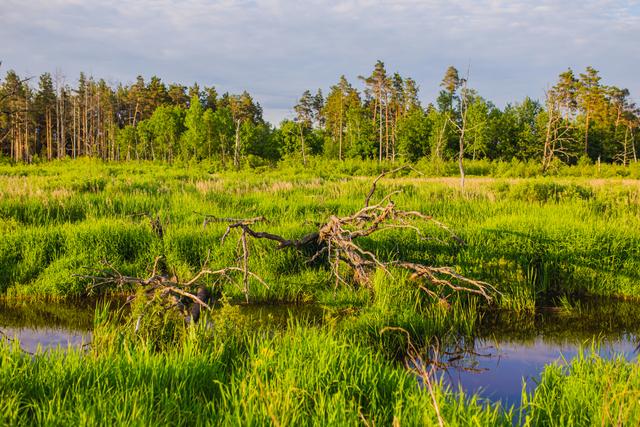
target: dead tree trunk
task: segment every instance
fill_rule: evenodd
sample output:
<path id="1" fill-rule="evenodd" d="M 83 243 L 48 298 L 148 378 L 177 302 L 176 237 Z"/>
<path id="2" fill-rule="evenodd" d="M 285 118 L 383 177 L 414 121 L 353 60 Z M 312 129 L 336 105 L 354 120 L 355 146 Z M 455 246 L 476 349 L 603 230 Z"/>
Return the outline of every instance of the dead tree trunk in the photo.
<path id="1" fill-rule="evenodd" d="M 382 271 L 392 279 L 394 268 L 411 272 L 410 279 L 417 282 L 417 287 L 431 297 L 439 301 L 445 301 L 450 296 L 462 292 L 480 296 L 490 303 L 497 290 L 487 283 L 468 278 L 448 267 L 435 267 L 402 260 L 381 260 L 376 254 L 361 247 L 357 241 L 378 232 L 393 229 L 404 229 L 413 231 L 421 238 L 426 238 L 416 222 L 425 222 L 445 231 L 459 244 L 465 244 L 444 225 L 430 216 L 417 211 L 406 211 L 398 209 L 391 198 L 399 192 L 388 193 L 378 203 L 372 204 L 371 199 L 375 192 L 378 181 L 386 175 L 408 168 L 404 166 L 382 174 L 374 180 L 361 209 L 350 215 L 341 217 L 333 215 L 315 231 L 296 239 L 290 239 L 264 231 L 255 231 L 252 227 L 264 221 L 264 217 L 244 219 L 222 218 L 205 215 L 203 227 L 211 223 L 227 223 L 227 227 L 221 239 L 221 245 L 233 230 L 240 231 L 239 243 L 242 253 L 239 258 L 240 266 L 231 266 L 216 270 L 208 269 L 208 256 L 201 271 L 185 283 L 158 273 L 158 262 L 161 257 L 156 258 L 151 276 L 147 279 L 125 276 L 106 262 L 108 269 L 96 269 L 94 274 L 77 276 L 93 281 L 88 291 L 107 285 L 122 287 L 126 285 L 142 286 L 149 295 L 170 298 L 187 298 L 202 308 L 209 309 L 209 305 L 199 294 L 198 288 L 202 286 L 201 279 L 207 276 L 218 276 L 233 283 L 232 274 L 241 274 L 240 289 L 248 303 L 250 291 L 250 278 L 269 288 L 263 280 L 249 269 L 250 256 L 249 238 L 270 240 L 277 243 L 276 250 L 294 249 L 306 257 L 308 263 L 321 262 L 329 269 L 335 280 L 335 286 L 363 286 L 373 291 L 372 278 L 376 271 Z"/>

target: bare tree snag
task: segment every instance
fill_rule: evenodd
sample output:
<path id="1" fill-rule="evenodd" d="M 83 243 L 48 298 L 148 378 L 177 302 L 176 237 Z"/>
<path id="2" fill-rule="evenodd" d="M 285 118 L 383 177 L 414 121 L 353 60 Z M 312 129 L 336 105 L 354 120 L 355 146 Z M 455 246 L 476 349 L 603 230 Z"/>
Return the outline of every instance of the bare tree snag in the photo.
<path id="1" fill-rule="evenodd" d="M 355 284 L 371 288 L 371 279 L 376 270 L 381 270 L 391 276 L 389 268 L 393 267 L 411 271 L 413 280 L 425 280 L 433 286 L 456 292 L 466 292 L 481 296 L 490 302 L 496 290 L 489 284 L 464 277 L 448 267 L 434 267 L 403 261 L 382 261 L 373 253 L 364 249 L 356 243 L 357 239 L 369 236 L 376 232 L 391 229 L 405 229 L 413 231 L 422 239 L 426 238 L 414 221 L 428 222 L 447 232 L 453 240 L 460 244 L 465 243 L 445 225 L 432 217 L 417 211 L 398 210 L 391 197 L 399 192 L 393 192 L 385 196 L 377 204 L 371 204 L 371 199 L 376 190 L 377 183 L 386 175 L 409 167 L 403 166 L 379 175 L 373 182 L 370 190 L 367 194 L 363 208 L 351 215 L 343 217 L 332 215 L 327 222 L 319 227 L 318 231 L 307 234 L 298 239 L 289 239 L 267 232 L 255 231 L 252 226 L 264 221 L 263 217 L 237 220 L 232 218 L 222 238 L 222 243 L 232 229 L 241 229 L 242 257 L 242 270 L 248 272 L 248 258 L 247 237 L 272 240 L 278 243 L 277 249 L 292 248 L 297 250 L 310 249 L 309 264 L 326 255 L 327 264 L 335 278 L 336 286 L 349 283 L 348 274 Z M 211 221 L 224 222 L 228 220 L 207 216 L 204 225 Z M 430 296 L 437 297 L 437 292 L 421 286 Z M 244 274 L 245 297 L 249 298 Z"/>
<path id="2" fill-rule="evenodd" d="M 267 284 L 258 276 L 252 272 L 244 270 L 238 267 L 227 267 L 217 270 L 213 270 L 206 267 L 206 261 L 204 267 L 188 281 L 182 282 L 175 277 L 168 277 L 168 275 L 158 273 L 158 267 L 161 257 L 156 257 L 151 275 L 146 279 L 124 275 L 107 261 L 102 261 L 103 268 L 88 268 L 88 274 L 74 276 L 83 279 L 89 279 L 92 283 L 87 289 L 88 294 L 96 289 L 102 287 L 116 288 L 122 290 L 129 286 L 138 286 L 143 288 L 145 296 L 150 300 L 158 294 L 165 302 L 164 306 L 168 309 L 180 308 L 184 309 L 191 308 L 187 311 L 183 310 L 185 314 L 197 312 L 199 318 L 200 309 L 211 310 L 210 301 L 206 301 L 201 297 L 210 295 L 209 291 L 203 292 L 202 279 L 207 276 L 216 276 L 233 284 L 232 273 L 240 272 L 244 275 L 252 277 L 268 288 Z M 197 321 L 195 315 L 192 320 Z M 130 297 L 130 301 L 136 297 Z M 183 300 L 187 301 L 186 305 Z"/>
<path id="3" fill-rule="evenodd" d="M 459 244 L 465 243 L 445 225 L 430 216 L 417 211 L 399 210 L 391 199 L 398 191 L 386 195 L 378 203 L 372 204 L 371 199 L 375 192 L 377 184 L 382 177 L 407 167 L 402 167 L 381 174 L 374 180 L 365 200 L 364 207 L 351 215 L 340 217 L 333 215 L 315 231 L 296 239 L 289 239 L 269 232 L 257 231 L 251 228 L 267 221 L 263 216 L 243 219 L 235 218 L 217 218 L 211 215 L 204 215 L 203 228 L 212 222 L 226 223 L 227 227 L 221 238 L 221 246 L 235 229 L 240 233 L 237 246 L 242 250 L 238 257 L 238 265 L 212 270 L 207 267 L 210 252 L 200 272 L 185 282 L 158 272 L 160 257 L 156 257 L 150 278 L 144 279 L 124 275 L 105 260 L 103 269 L 90 269 L 92 274 L 75 276 L 93 281 L 87 289 L 88 293 L 100 286 L 114 286 L 119 289 L 127 285 L 142 287 L 150 300 L 159 295 L 166 300 L 165 308 L 185 307 L 184 300 L 188 301 L 191 307 L 197 306 L 198 317 L 200 308 L 210 309 L 209 303 L 201 298 L 202 279 L 207 276 L 216 276 L 240 287 L 248 304 L 250 291 L 249 284 L 250 278 L 269 288 L 262 278 L 249 270 L 250 250 L 250 238 L 271 240 L 277 243 L 276 250 L 295 248 L 308 258 L 307 263 L 323 260 L 333 275 L 336 287 L 350 284 L 372 288 L 372 277 L 379 269 L 392 278 L 391 268 L 412 272 L 409 279 L 418 283 L 418 287 L 431 297 L 442 301 L 452 294 L 461 292 L 480 296 L 490 303 L 497 290 L 489 284 L 465 277 L 449 267 L 434 267 L 403 260 L 382 260 L 374 253 L 361 247 L 356 240 L 381 231 L 392 229 L 404 229 L 412 231 L 421 239 L 427 239 L 415 221 L 427 222 L 447 232 Z M 147 214 L 136 214 L 147 216 L 151 221 L 151 225 L 159 236 L 164 236 L 159 219 Z M 241 273 L 241 286 L 231 278 L 234 273 Z"/>
<path id="4" fill-rule="evenodd" d="M 547 109 L 547 118 L 545 138 L 543 149 L 542 172 L 546 173 L 551 165 L 554 157 L 564 156 L 567 160 L 571 157 L 570 152 L 563 146 L 574 141 L 571 135 L 573 127 L 567 120 L 563 119 L 560 110 L 561 103 L 557 90 L 551 89 L 545 92 L 546 99 L 545 101 Z"/>

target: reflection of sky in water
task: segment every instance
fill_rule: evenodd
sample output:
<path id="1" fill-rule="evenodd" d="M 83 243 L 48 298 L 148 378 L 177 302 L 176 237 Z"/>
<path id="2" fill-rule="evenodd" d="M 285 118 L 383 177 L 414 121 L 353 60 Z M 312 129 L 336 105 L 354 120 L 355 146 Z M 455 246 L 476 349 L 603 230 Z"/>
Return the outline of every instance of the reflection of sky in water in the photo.
<path id="1" fill-rule="evenodd" d="M 39 346 L 43 349 L 52 349 L 58 347 L 65 349 L 69 347 L 79 347 L 91 341 L 91 333 L 88 331 L 76 330 L 72 330 L 59 327 L 28 328 L 6 327 L 0 325 L 0 331 L 7 337 L 11 339 L 16 339 L 19 341 L 21 348 L 29 352 L 35 352 Z M 0 335 L 0 339 L 7 339 L 5 338 Z"/>
<path id="2" fill-rule="evenodd" d="M 519 405 L 521 397 L 523 381 L 526 381 L 528 390 L 532 390 L 543 369 L 546 364 L 555 363 L 565 364 L 577 355 L 581 347 L 588 353 L 591 349 L 591 342 L 560 340 L 556 342 L 540 336 L 524 344 L 505 340 L 499 342 L 493 339 L 483 339 L 476 342 L 475 351 L 484 356 L 472 356 L 466 360 L 464 366 L 480 370 L 480 372 L 473 372 L 451 367 L 443 377 L 445 383 L 450 385 L 455 389 L 461 388 L 468 393 L 477 393 L 482 397 L 495 401 L 500 400 L 505 406 Z M 637 345 L 629 335 L 613 341 L 602 341 L 597 353 L 604 357 L 611 357 L 617 354 L 621 354 L 628 359 L 636 358 L 635 349 Z"/>

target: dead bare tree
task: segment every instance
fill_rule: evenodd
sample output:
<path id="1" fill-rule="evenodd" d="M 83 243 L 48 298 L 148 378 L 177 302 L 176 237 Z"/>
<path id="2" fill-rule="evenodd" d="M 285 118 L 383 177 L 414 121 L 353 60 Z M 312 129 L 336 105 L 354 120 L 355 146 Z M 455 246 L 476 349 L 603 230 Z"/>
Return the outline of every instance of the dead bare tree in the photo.
<path id="1" fill-rule="evenodd" d="M 543 148 L 542 171 L 546 172 L 556 156 L 563 156 L 567 158 L 571 157 L 571 153 L 567 150 L 566 145 L 573 141 L 572 134 L 572 125 L 562 117 L 560 110 L 561 101 L 556 90 L 550 88 L 546 93 L 547 118 L 545 139 Z"/>
<path id="2" fill-rule="evenodd" d="M 223 243 L 232 230 L 237 229 L 241 231 L 239 242 L 241 245 L 242 250 L 241 259 L 241 267 L 243 275 L 243 285 L 242 289 L 247 303 L 249 302 L 249 278 L 252 274 L 249 270 L 248 266 L 249 258 L 249 247 L 247 238 L 249 226 L 265 220 L 263 216 L 246 219 L 224 218 L 219 219 L 211 216 L 206 216 L 203 225 L 205 228 L 208 222 L 227 222 L 228 224 L 227 228 L 221 239 L 221 244 L 225 244 Z"/>
<path id="3" fill-rule="evenodd" d="M 162 257 L 156 257 L 151 274 L 147 279 L 124 275 L 106 260 L 102 261 L 102 268 L 87 268 L 87 274 L 79 274 L 74 277 L 89 280 L 93 283 L 87 287 L 87 294 L 101 287 L 115 288 L 121 290 L 133 286 L 141 287 L 144 291 L 144 295 L 149 299 L 158 296 L 165 301 L 165 308 L 169 309 L 179 307 L 186 308 L 187 304 L 180 304 L 183 299 L 189 300 L 190 305 L 196 305 L 207 310 L 211 309 L 209 303 L 198 296 L 198 291 L 202 286 L 202 280 L 209 275 L 234 283 L 232 273 L 238 273 L 255 278 L 259 282 L 268 288 L 267 284 L 255 273 L 233 266 L 220 269 L 211 269 L 207 267 L 208 257 L 202 269 L 189 280 L 181 282 L 175 275 L 171 277 L 165 274 L 160 274 L 158 270 L 159 262 Z M 135 298 L 130 296 L 129 302 Z"/>
<path id="4" fill-rule="evenodd" d="M 460 121 L 459 123 L 451 118 L 451 116 L 447 116 L 448 120 L 457 130 L 459 134 L 458 167 L 459 165 L 461 190 L 464 191 L 465 177 L 464 163 L 465 143 L 465 135 L 467 131 L 467 115 L 469 107 L 469 96 L 468 83 L 470 70 L 468 67 L 466 78 L 460 79 L 459 84 L 461 85 L 459 101 L 460 101 Z"/>
<path id="5" fill-rule="evenodd" d="M 381 260 L 372 252 L 359 245 L 357 241 L 380 231 L 402 229 L 411 231 L 424 240 L 428 238 L 417 225 L 416 220 L 429 223 L 448 233 L 451 238 L 459 244 L 465 244 L 447 226 L 430 216 L 417 211 L 399 210 L 391 198 L 400 191 L 391 192 L 375 203 L 371 202 L 379 180 L 388 174 L 406 168 L 402 167 L 381 174 L 374 180 L 361 209 L 350 215 L 341 217 L 333 215 L 315 231 L 296 239 L 289 239 L 273 233 L 253 230 L 255 226 L 266 221 L 263 216 L 245 219 L 231 218 L 218 218 L 212 215 L 204 215 L 203 228 L 210 223 L 226 223 L 227 227 L 221 239 L 222 245 L 232 231 L 239 231 L 238 247 L 242 249 L 238 257 L 239 265 L 214 270 L 208 268 L 209 254 L 200 272 L 186 282 L 158 273 L 158 263 L 161 257 L 156 258 L 150 278 L 145 279 L 123 275 L 108 262 L 103 263 L 106 268 L 91 270 L 91 274 L 76 276 L 93 281 L 88 288 L 89 292 L 100 286 L 113 286 L 121 288 L 127 285 L 141 286 L 149 297 L 159 295 L 167 300 L 167 308 L 177 306 L 179 299 L 185 298 L 205 309 L 211 308 L 195 294 L 205 276 L 215 276 L 233 283 L 232 275 L 237 272 L 242 278 L 239 287 L 249 303 L 249 279 L 254 279 L 267 288 L 265 281 L 249 269 L 249 239 L 264 239 L 278 242 L 276 250 L 293 249 L 308 257 L 307 263 L 323 260 L 330 269 L 335 281 L 335 287 L 342 285 L 372 287 L 372 278 L 376 271 L 382 271 L 391 278 L 393 268 L 411 272 L 410 279 L 418 283 L 418 287 L 431 297 L 444 302 L 451 294 L 463 292 L 480 296 L 490 303 L 497 290 L 487 283 L 467 278 L 449 267 L 435 267 L 402 260 Z M 162 237 L 162 230 L 158 234 L 157 218 L 148 215 L 157 234 Z"/>
<path id="6" fill-rule="evenodd" d="M 496 290 L 489 284 L 467 278 L 448 267 L 434 267 L 416 263 L 396 260 L 386 261 L 381 260 L 372 252 L 362 248 L 356 241 L 380 231 L 403 229 L 414 231 L 420 238 L 427 239 L 414 221 L 427 222 L 447 232 L 453 240 L 460 244 L 465 244 L 447 226 L 430 216 L 417 211 L 407 211 L 398 209 L 391 198 L 400 192 L 393 192 L 383 197 L 378 203 L 372 204 L 371 199 L 376 190 L 377 182 L 389 173 L 398 171 L 407 167 L 401 167 L 389 172 L 384 172 L 374 180 L 364 202 L 364 207 L 351 215 L 340 217 L 333 215 L 316 231 L 305 235 L 298 239 L 288 239 L 272 233 L 256 231 L 251 227 L 258 223 L 264 221 L 263 217 L 249 219 L 233 220 L 228 226 L 222 240 L 234 229 L 241 229 L 241 234 L 243 271 L 248 271 L 246 266 L 248 261 L 247 237 L 271 240 L 278 243 L 277 249 L 292 248 L 310 253 L 309 264 L 325 256 L 334 278 L 336 287 L 349 284 L 349 277 L 356 285 L 371 287 L 371 280 L 374 272 L 380 269 L 392 278 L 391 268 L 398 268 L 412 272 L 410 278 L 417 281 L 426 280 L 430 285 L 456 292 L 467 292 L 481 296 L 490 302 Z M 437 292 L 422 285 L 419 287 L 431 296 L 439 297 Z M 228 222 L 223 219 L 215 219 L 216 222 Z"/>

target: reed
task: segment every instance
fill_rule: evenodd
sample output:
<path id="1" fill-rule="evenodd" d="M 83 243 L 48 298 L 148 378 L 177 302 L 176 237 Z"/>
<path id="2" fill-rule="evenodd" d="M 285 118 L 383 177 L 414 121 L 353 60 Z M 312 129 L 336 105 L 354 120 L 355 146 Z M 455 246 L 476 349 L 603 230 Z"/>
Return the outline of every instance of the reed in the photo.
<path id="1" fill-rule="evenodd" d="M 54 162 L 44 165 L 0 166 L 0 287 L 6 295 L 57 297 L 82 295 L 87 284 L 74 277 L 83 266 L 93 266 L 104 258 L 131 275 L 145 276 L 157 255 L 164 255 L 167 263 L 178 277 L 188 277 L 200 269 L 207 256 L 215 267 L 235 263 L 236 247 L 218 244 L 226 225 L 211 223 L 202 229 L 203 214 L 225 217 L 266 216 L 264 229 L 284 236 L 298 237 L 314 229 L 314 224 L 324 222 L 331 214 L 346 215 L 361 207 L 372 176 L 389 165 L 350 161 L 340 166 L 313 160 L 306 170 L 285 162 L 276 169 L 210 172 L 205 165 L 166 165 L 143 162 L 108 164 L 87 160 Z M 362 241 L 363 245 L 385 259 L 399 258 L 437 265 L 451 265 L 468 276 L 494 283 L 503 295 L 497 303 L 502 307 L 526 313 L 558 296 L 589 295 L 636 297 L 640 294 L 638 272 L 640 268 L 640 187 L 635 181 L 612 178 L 573 177 L 569 175 L 594 175 L 569 169 L 554 177 L 504 178 L 499 165 L 491 165 L 488 169 L 479 167 L 478 174 L 498 176 L 470 178 L 463 194 L 452 179 L 430 177 L 408 170 L 380 182 L 380 192 L 403 191 L 394 197 L 398 204 L 431 214 L 448 225 L 465 241 L 465 246 L 453 243 L 445 232 L 425 225 L 425 231 L 435 239 L 423 241 L 406 231 L 392 229 Z M 331 275 L 325 269 L 306 265 L 303 257 L 284 251 L 274 251 L 271 242 L 252 242 L 251 269 L 270 283 L 270 288 L 256 287 L 251 291 L 256 301 L 287 302 L 314 301 L 330 304 L 333 297 Z M 164 239 L 158 239 L 143 212 L 158 217 L 164 226 Z M 233 297 L 241 297 L 238 289 L 228 284 L 224 292 Z"/>

